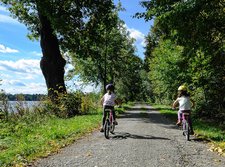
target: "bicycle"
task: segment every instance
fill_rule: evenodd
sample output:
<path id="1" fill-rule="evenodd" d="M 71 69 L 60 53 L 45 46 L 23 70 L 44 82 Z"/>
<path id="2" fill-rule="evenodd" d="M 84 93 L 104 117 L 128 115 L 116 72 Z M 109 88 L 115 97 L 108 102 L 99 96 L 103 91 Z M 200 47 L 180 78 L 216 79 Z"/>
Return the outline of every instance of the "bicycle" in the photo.
<path id="1" fill-rule="evenodd" d="M 183 111 L 182 114 L 182 126 L 183 134 L 185 137 L 188 142 L 190 139 L 191 128 L 190 125 L 190 113 L 189 112 L 191 111 Z"/>
<path id="2" fill-rule="evenodd" d="M 104 135 L 106 139 L 109 139 L 109 132 L 113 134 L 114 134 L 115 127 L 113 115 L 112 112 L 114 111 L 111 109 L 105 109 L 106 113 L 107 111 L 107 116 L 104 126 Z"/>

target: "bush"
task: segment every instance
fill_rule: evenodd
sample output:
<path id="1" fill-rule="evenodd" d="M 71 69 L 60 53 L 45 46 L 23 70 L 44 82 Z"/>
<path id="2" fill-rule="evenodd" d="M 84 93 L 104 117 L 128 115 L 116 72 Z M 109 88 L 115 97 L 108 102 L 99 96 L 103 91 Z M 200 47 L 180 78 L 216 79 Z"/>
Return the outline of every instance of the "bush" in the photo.
<path id="1" fill-rule="evenodd" d="M 48 97 L 45 101 L 44 99 L 43 111 L 49 113 L 54 114 L 59 117 L 63 118 L 67 118 L 82 114 L 87 114 L 97 110 L 98 106 L 99 108 L 98 103 L 99 95 L 97 94 L 89 93 L 91 94 L 86 94 L 79 92 L 72 92 L 74 93 L 62 94 L 58 95 L 57 99 L 55 101 L 51 101 Z"/>

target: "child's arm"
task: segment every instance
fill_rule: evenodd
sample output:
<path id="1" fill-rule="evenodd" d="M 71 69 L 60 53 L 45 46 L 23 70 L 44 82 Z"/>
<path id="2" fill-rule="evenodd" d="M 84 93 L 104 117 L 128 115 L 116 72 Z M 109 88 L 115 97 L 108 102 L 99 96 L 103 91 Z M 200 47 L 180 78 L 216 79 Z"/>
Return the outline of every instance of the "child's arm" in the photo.
<path id="1" fill-rule="evenodd" d="M 179 104 L 178 100 L 175 100 L 172 106 L 174 110 L 178 105 Z"/>

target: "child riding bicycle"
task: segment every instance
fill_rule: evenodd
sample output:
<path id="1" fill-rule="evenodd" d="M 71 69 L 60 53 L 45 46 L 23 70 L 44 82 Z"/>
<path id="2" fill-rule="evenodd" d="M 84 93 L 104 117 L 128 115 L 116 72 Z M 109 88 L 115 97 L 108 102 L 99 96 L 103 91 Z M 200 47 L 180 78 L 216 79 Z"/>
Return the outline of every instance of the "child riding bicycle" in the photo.
<path id="1" fill-rule="evenodd" d="M 114 120 L 114 124 L 117 125 L 118 125 L 117 120 L 116 122 L 116 117 L 114 107 L 117 103 L 116 98 L 116 94 L 115 96 L 114 90 L 115 88 L 113 84 L 108 84 L 106 87 L 107 92 L 101 99 L 101 103 L 103 106 L 103 113 L 102 122 L 102 126 L 100 130 L 100 132 L 104 132 L 104 129 L 103 129 L 107 114 L 105 110 L 106 109 L 111 109 L 112 111 L 113 116 Z"/>
<path id="2" fill-rule="evenodd" d="M 190 95 L 187 91 L 187 90 L 186 86 L 182 85 L 178 88 L 178 97 L 173 103 L 173 108 L 175 109 L 177 105 L 179 105 L 178 118 L 177 125 L 181 125 L 182 121 L 182 113 L 184 113 L 185 112 L 190 114 L 191 117 L 191 109 L 194 105 L 194 101 L 190 99 Z M 190 134 L 194 134 L 194 131 L 193 130 L 191 118 L 190 119 L 190 130 L 191 130 Z"/>

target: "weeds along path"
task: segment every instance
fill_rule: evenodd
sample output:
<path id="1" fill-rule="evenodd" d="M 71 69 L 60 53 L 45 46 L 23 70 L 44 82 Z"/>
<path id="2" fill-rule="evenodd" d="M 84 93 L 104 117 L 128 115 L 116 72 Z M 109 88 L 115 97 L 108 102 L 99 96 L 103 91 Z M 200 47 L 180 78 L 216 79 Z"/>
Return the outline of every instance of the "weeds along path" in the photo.
<path id="1" fill-rule="evenodd" d="M 188 167 L 225 167 L 225 158 L 219 156 L 215 153 L 208 151 L 208 145 L 192 137 L 188 143 L 183 136 L 181 131 L 170 121 L 165 118 L 149 106 L 137 105 L 122 115 L 118 119 L 118 125 L 115 130 L 115 134 L 109 140 L 105 139 L 103 133 L 96 132 L 82 139 L 70 146 L 63 149 L 57 154 L 44 159 L 39 160 L 34 163 L 33 166 L 42 167 L 101 167 L 105 166 L 114 167 L 179 167 L 183 166 Z"/>

